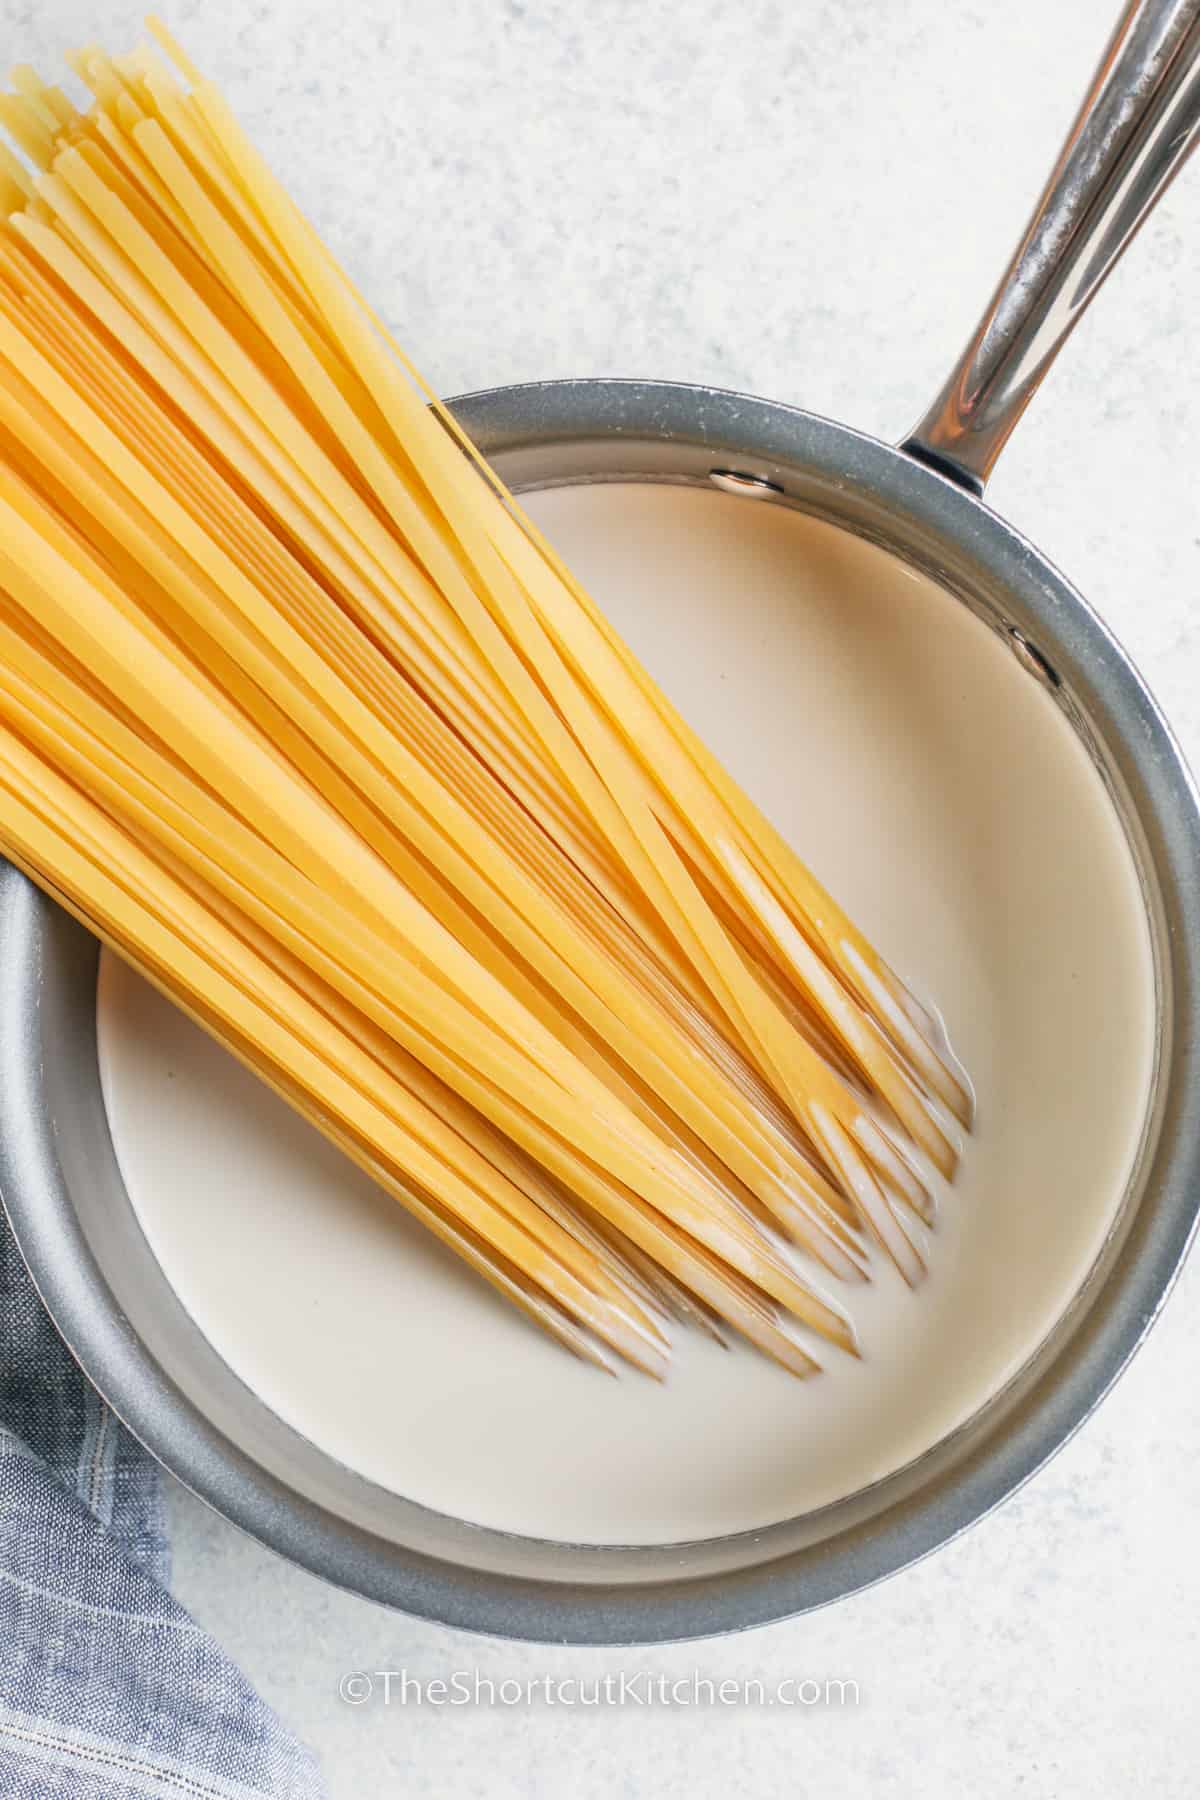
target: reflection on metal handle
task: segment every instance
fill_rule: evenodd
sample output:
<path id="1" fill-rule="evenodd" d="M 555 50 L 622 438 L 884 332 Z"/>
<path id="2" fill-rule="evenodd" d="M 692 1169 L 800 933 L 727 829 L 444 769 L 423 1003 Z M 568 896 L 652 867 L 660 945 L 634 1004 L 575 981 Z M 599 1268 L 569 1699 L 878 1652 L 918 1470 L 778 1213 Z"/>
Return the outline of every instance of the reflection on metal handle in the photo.
<path id="1" fill-rule="evenodd" d="M 1200 137 L 1200 0 L 1132 0 L 1121 18 L 1027 230 L 977 330 L 937 400 L 903 445 L 905 449 L 978 491 L 1057 352 L 1123 250 Z"/>

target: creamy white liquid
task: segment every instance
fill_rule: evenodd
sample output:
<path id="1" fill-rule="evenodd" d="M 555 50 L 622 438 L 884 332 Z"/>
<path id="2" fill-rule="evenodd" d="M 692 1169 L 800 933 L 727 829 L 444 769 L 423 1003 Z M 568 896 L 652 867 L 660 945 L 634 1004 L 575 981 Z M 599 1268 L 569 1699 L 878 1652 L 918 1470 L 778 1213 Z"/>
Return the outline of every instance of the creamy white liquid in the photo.
<path id="1" fill-rule="evenodd" d="M 114 959 L 105 956 L 100 987 L 100 1059 L 117 1153 L 145 1232 L 182 1301 L 231 1367 L 287 1421 L 336 1458 L 398 1493 L 485 1525 L 581 1542 L 664 1542 L 755 1527 L 835 1500 L 908 1462 L 969 1416 L 1019 1368 L 1070 1303 L 1112 1224 L 1141 1130 L 1153 1054 L 1152 968 L 1148 932 L 1131 859 L 1105 790 L 1056 708 L 1000 641 L 932 585 L 853 537 L 781 509 L 698 491 L 613 485 L 535 495 L 531 509 L 670 693 L 919 994 L 936 1000 L 978 1089 L 979 1119 L 956 1186 L 942 1195 L 928 1281 L 914 1294 L 884 1269 L 851 1299 L 865 1354 L 859 1364 L 829 1351 L 824 1375 L 802 1385 L 742 1347 L 726 1351 L 680 1330 L 668 1382 L 596 1372 L 542 1339 L 234 1062 Z"/>

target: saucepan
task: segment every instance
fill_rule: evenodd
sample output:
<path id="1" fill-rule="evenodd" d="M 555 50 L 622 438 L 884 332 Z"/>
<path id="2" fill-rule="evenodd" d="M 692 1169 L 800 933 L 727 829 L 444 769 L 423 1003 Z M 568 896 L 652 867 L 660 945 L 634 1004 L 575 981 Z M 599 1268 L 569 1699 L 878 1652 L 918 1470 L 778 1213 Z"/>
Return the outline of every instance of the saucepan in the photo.
<path id="1" fill-rule="evenodd" d="M 643 382 L 568 380 L 477 393 L 453 404 L 459 420 L 516 490 L 616 480 L 719 486 L 749 502 L 795 508 L 868 540 L 935 581 L 997 634 L 1067 720 L 1108 784 L 1139 873 L 1155 964 L 1156 1051 L 1153 1090 L 1140 1153 L 1115 1228 L 1072 1305 L 1024 1368 L 967 1423 L 914 1462 L 843 1502 L 757 1531 L 677 1545 L 620 1547 L 556 1543 L 473 1526 L 387 1492 L 349 1471 L 285 1424 L 226 1366 L 177 1299 L 140 1229 L 113 1153 L 97 1067 L 97 944 L 12 869 L 0 875 L 0 1183 L 12 1226 L 45 1303 L 85 1369 L 139 1438 L 189 1487 L 266 1544 L 343 1586 L 415 1614 L 504 1636 L 584 1643 L 643 1643 L 739 1629 L 828 1603 L 916 1560 L 988 1513 L 1067 1440 L 1125 1366 L 1164 1303 L 1194 1232 L 1200 1200 L 1200 812 L 1193 783 L 1168 728 L 1128 658 L 1070 583 L 981 499 L 993 463 L 1055 354 L 1200 132 L 1200 0 L 1140 0 L 1125 10 L 1029 227 L 981 323 L 934 405 L 898 448 L 788 406 L 705 388 Z"/>

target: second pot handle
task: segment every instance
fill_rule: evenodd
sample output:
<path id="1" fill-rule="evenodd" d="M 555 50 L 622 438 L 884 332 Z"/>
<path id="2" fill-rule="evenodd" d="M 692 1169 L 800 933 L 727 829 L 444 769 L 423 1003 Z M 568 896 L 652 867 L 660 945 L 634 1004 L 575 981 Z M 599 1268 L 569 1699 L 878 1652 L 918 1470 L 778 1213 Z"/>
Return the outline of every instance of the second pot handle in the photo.
<path id="1" fill-rule="evenodd" d="M 1200 0 L 1130 0 L 1123 13 L 1027 229 L 977 329 L 939 396 L 901 447 L 979 493 L 1000 452 L 1058 350 L 1135 233 L 1200 137 Z"/>

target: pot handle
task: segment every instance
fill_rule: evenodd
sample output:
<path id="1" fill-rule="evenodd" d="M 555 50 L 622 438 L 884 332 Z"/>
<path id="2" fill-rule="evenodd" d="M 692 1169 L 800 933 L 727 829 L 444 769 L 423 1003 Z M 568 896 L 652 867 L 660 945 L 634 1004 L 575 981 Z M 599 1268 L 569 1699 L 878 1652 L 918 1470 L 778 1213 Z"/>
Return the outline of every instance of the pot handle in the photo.
<path id="1" fill-rule="evenodd" d="M 979 494 L 1009 436 L 1061 346 L 1109 272 L 1200 137 L 1200 0 L 1129 0 L 1028 227 L 978 327 L 940 394 L 901 447 Z"/>

